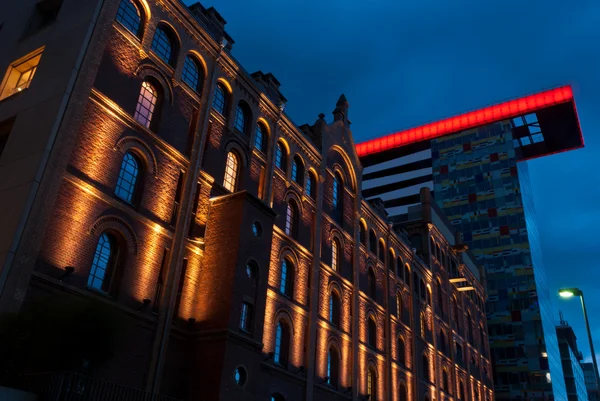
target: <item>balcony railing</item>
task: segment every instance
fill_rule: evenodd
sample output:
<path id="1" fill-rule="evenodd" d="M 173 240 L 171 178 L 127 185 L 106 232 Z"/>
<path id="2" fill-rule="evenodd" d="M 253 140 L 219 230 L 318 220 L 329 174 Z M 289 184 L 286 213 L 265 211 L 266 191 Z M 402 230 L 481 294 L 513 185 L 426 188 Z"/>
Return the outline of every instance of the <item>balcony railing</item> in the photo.
<path id="1" fill-rule="evenodd" d="M 154 395 L 145 391 L 82 375 L 76 373 L 66 372 L 56 373 L 39 374 L 23 376 L 17 385 L 22 390 L 36 394 L 39 401 L 135 401 L 181 401 L 177 399 L 163 395 Z"/>

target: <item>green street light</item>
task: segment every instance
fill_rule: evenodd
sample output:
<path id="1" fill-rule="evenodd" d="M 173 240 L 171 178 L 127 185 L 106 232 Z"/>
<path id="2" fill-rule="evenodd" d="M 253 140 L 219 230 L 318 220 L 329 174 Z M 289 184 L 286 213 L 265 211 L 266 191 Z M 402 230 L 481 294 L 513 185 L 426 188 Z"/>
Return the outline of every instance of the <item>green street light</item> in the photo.
<path id="1" fill-rule="evenodd" d="M 600 379 L 598 371 L 598 367 L 591 334 L 587 313 L 585 305 L 583 293 L 580 289 L 576 288 L 564 288 L 560 289 L 558 293 L 560 297 L 565 298 L 570 298 L 574 296 L 579 296 L 581 300 L 582 308 L 589 340 L 591 354 L 596 377 L 597 383 L 600 383 Z"/>

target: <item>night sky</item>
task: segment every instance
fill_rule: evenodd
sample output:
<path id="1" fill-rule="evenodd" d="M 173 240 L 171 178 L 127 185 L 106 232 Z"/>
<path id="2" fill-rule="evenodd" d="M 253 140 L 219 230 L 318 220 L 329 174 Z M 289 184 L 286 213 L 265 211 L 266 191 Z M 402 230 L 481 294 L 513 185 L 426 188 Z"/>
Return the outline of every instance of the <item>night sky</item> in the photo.
<path id="1" fill-rule="evenodd" d="M 297 124 L 314 123 L 319 113 L 325 113 L 329 122 L 338 97 L 343 92 L 349 101 L 353 135 L 357 142 L 564 84 L 572 84 L 586 148 L 530 161 L 529 165 L 547 276 L 556 311 L 562 310 L 566 319 L 574 328 L 585 360 L 591 359 L 579 301 L 575 299 L 565 301 L 554 296 L 560 286 L 576 286 L 584 291 L 597 351 L 600 347 L 600 276 L 598 228 L 600 224 L 600 179 L 593 173 L 600 157 L 599 118 L 597 95 L 600 91 L 600 2 L 591 0 L 494 0 L 387 0 L 350 1 L 334 0 L 210 0 L 202 2 L 205 7 L 214 6 L 228 22 L 226 29 L 235 41 L 232 53 L 247 71 L 272 72 L 282 85 L 281 90 L 288 100 L 286 112 Z"/>

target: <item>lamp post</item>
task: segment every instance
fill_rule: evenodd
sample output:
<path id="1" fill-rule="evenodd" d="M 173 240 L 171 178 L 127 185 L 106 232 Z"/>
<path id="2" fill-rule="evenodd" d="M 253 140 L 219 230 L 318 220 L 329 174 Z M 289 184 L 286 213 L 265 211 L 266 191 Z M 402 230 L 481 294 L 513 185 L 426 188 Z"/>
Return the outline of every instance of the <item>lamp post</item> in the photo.
<path id="1" fill-rule="evenodd" d="M 600 384 L 600 380 L 598 371 L 598 367 L 596 359 L 591 332 L 585 305 L 583 293 L 580 289 L 576 288 L 566 288 L 558 290 L 559 296 L 563 298 L 570 298 L 574 296 L 579 296 L 581 300 L 582 309 L 584 317 L 589 340 L 590 350 L 592 355 L 592 359 L 594 367 L 596 379 L 598 384 Z"/>

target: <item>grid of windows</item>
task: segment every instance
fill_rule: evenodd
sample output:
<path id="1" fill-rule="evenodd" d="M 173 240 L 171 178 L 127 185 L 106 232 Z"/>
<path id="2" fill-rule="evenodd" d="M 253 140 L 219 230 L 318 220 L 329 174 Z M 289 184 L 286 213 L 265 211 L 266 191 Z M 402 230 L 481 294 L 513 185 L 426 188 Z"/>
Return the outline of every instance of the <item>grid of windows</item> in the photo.
<path id="1" fill-rule="evenodd" d="M 201 91 L 200 71 L 198 64 L 191 56 L 186 56 L 184 63 L 182 74 L 182 80 L 195 91 L 199 92 Z"/>
<path id="2" fill-rule="evenodd" d="M 171 41 L 168 34 L 164 28 L 158 27 L 156 30 L 151 47 L 151 50 L 162 60 L 167 64 L 171 64 L 173 60 L 173 50 Z"/>
<path id="3" fill-rule="evenodd" d="M 265 133 L 262 131 L 264 130 L 261 124 L 257 124 L 256 126 L 255 141 L 254 145 L 256 149 L 261 150 L 264 154 L 265 150 L 264 142 L 265 140 Z"/>
<path id="4" fill-rule="evenodd" d="M 217 84 L 214 94 L 213 105 L 212 107 L 218 112 L 223 115 L 224 115 L 225 107 L 225 89 L 222 84 Z"/>
<path id="5" fill-rule="evenodd" d="M 242 305 L 241 313 L 240 318 L 240 329 L 246 332 L 251 332 L 253 309 L 251 304 L 247 302 L 243 302 Z"/>
<path id="6" fill-rule="evenodd" d="M 132 33 L 137 36 L 140 34 L 141 22 L 141 16 L 140 12 L 138 8 L 132 0 L 122 0 L 116 15 L 116 20 L 128 30 Z"/>
<path id="7" fill-rule="evenodd" d="M 244 133 L 245 133 L 245 129 L 247 121 L 247 113 L 245 109 L 243 104 L 239 103 L 237 107 L 236 112 L 234 124 L 234 126 L 239 132 Z"/>
<path id="8" fill-rule="evenodd" d="M 223 186 L 231 192 L 234 192 L 236 188 L 238 171 L 239 165 L 239 159 L 237 155 L 233 152 L 229 152 L 227 155 L 226 165 Z"/>
<path id="9" fill-rule="evenodd" d="M 275 162 L 275 166 L 281 170 L 285 170 L 284 163 L 284 151 L 283 146 L 279 141 L 276 146 Z"/>
<path id="10" fill-rule="evenodd" d="M 151 123 L 153 115 L 157 102 L 158 98 L 158 94 L 156 89 L 151 83 L 144 81 L 142 85 L 135 112 L 134 116 L 135 120 L 147 128 L 150 128 Z"/>
<path id="11" fill-rule="evenodd" d="M 331 265 L 332 269 L 336 271 L 338 270 L 339 256 L 339 245 L 337 239 L 333 239 L 332 244 L 332 260 Z"/>
<path id="12" fill-rule="evenodd" d="M 114 252 L 116 251 L 111 237 L 107 233 L 103 233 L 100 237 L 98 241 L 91 269 L 88 278 L 87 285 L 92 288 L 107 292 L 110 280 L 111 269 L 114 262 Z"/>
<path id="13" fill-rule="evenodd" d="M 127 202 L 132 203 L 134 199 L 135 191 L 139 173 L 139 162 L 136 157 L 129 152 L 124 154 L 115 190 L 115 195 Z"/>

